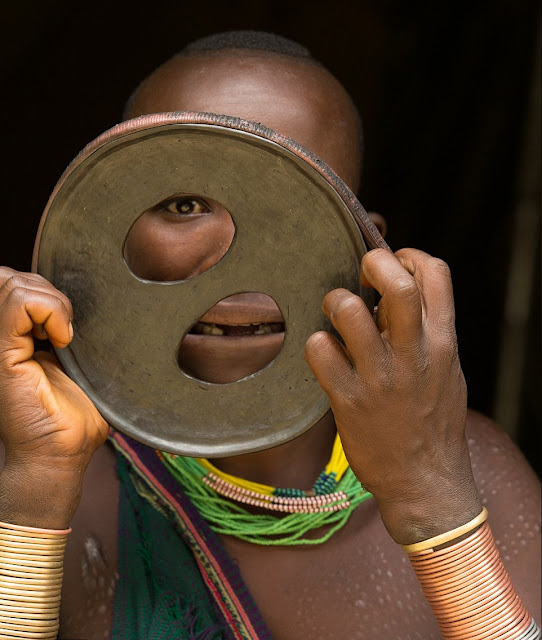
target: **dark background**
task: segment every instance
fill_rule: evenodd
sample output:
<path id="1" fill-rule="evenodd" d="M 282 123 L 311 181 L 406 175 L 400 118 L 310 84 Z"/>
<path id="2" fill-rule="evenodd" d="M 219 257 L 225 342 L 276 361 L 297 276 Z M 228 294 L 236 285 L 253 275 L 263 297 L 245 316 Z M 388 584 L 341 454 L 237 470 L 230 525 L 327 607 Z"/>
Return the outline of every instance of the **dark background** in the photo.
<path id="1" fill-rule="evenodd" d="M 537 1 L 497 0 L 490 2 L 407 2 L 403 0 L 319 1 L 164 2 L 147 3 L 34 1 L 2 3 L 3 165 L 2 229 L 0 240 L 0 263 L 28 271 L 33 243 L 41 213 L 61 172 L 85 144 L 118 121 L 126 97 L 145 75 L 191 40 L 213 32 L 232 29 L 265 29 L 296 39 L 310 49 L 347 87 L 361 111 L 365 127 L 366 157 L 360 199 L 367 209 L 379 211 L 389 220 L 388 242 L 394 249 L 412 245 L 447 260 L 454 276 L 460 355 L 468 384 L 470 406 L 498 420 L 541 474 L 540 271 L 540 21 Z"/>

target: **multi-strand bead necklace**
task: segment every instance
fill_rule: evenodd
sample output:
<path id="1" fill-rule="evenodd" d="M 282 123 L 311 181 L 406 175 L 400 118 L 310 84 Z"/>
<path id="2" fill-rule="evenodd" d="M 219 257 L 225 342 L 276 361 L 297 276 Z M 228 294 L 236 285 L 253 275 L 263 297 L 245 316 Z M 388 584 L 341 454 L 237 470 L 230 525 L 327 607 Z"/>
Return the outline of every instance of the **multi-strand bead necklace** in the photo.
<path id="1" fill-rule="evenodd" d="M 323 543 L 345 524 L 356 507 L 372 495 L 362 487 L 347 463 L 340 439 L 337 434 L 329 462 L 319 476 L 310 491 L 287 488 L 277 488 L 241 479 L 221 471 L 206 459 L 185 457 L 158 451 L 161 459 L 175 478 L 180 482 L 186 493 L 215 532 L 234 536 L 257 544 L 270 545 L 294 545 Z M 277 513 L 271 514 L 250 512 L 243 505 L 260 508 Z M 315 535 L 305 537 L 307 533 L 325 527 Z"/>

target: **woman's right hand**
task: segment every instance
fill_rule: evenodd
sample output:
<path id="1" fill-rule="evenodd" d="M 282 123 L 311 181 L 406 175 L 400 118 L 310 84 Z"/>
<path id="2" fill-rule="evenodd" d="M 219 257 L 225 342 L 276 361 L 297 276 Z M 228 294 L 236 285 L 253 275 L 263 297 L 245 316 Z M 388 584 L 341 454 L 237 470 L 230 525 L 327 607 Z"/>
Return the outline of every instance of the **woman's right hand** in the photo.
<path id="1" fill-rule="evenodd" d="M 69 299 L 41 276 L 31 273 L 22 273 L 0 266 L 0 435 L 5 447 L 5 464 L 0 477 L 0 520 L 32 526 L 62 528 L 68 525 L 78 504 L 84 472 L 95 450 L 104 442 L 108 432 L 108 426 L 86 394 L 63 372 L 57 359 L 49 352 L 34 352 L 34 338 L 47 339 L 57 348 L 65 347 L 72 339 L 72 308 Z"/>

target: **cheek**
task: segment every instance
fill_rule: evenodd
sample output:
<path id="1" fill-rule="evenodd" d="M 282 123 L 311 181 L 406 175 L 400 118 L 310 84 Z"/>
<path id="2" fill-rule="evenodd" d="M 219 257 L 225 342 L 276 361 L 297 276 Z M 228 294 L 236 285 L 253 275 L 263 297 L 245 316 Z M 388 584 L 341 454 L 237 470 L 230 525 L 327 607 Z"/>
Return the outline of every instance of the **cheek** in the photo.
<path id="1" fill-rule="evenodd" d="M 230 217 L 213 216 L 191 219 L 181 222 L 169 221 L 158 215 L 152 214 L 143 214 L 131 228 L 125 243 L 125 260 L 134 274 L 144 279 L 156 281 L 167 281 L 182 280 L 192 277 L 209 269 L 223 257 L 231 244 L 234 233 L 234 227 Z"/>

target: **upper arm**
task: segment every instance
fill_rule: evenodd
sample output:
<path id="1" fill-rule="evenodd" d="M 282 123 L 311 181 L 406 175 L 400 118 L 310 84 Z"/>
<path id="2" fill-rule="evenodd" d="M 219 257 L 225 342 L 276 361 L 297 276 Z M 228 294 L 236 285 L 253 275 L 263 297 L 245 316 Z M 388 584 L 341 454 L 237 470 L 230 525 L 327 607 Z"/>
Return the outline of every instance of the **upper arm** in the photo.
<path id="1" fill-rule="evenodd" d="M 474 476 L 483 504 L 488 508 L 490 525 L 504 564 L 518 593 L 540 627 L 541 621 L 541 491 L 540 480 L 512 439 L 492 421 L 480 414 L 470 411 L 467 420 L 467 434 Z"/>

